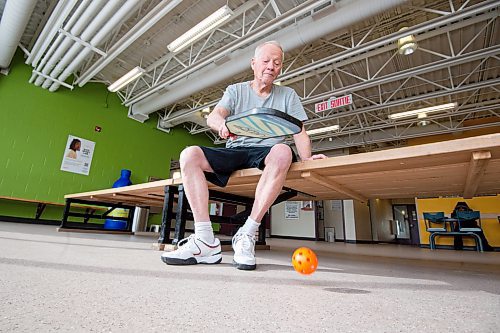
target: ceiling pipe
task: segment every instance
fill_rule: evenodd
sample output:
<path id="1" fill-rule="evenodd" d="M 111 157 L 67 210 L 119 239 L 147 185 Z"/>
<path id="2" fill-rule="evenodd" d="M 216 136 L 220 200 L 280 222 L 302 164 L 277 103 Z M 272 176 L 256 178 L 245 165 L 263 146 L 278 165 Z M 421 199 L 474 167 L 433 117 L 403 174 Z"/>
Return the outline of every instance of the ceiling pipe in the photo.
<path id="1" fill-rule="evenodd" d="M 141 21 L 130 30 L 115 44 L 107 51 L 107 55 L 96 61 L 86 72 L 82 73 L 80 77 L 76 82 L 81 88 L 84 85 L 103 69 L 113 60 L 147 31 L 155 24 L 167 14 L 173 10 L 176 6 L 182 2 L 182 0 L 174 0 L 167 3 L 162 1 L 151 11 L 142 18 Z"/>
<path id="2" fill-rule="evenodd" d="M 74 24 L 71 28 L 70 33 L 74 36 L 79 35 L 89 24 L 106 1 L 104 0 L 96 0 L 89 2 L 84 1 L 79 5 L 78 12 L 82 14 L 80 16 L 72 15 L 71 20 L 75 19 Z M 45 64 L 39 69 L 37 65 L 37 70 L 45 75 L 50 76 L 50 73 L 69 48 L 73 45 L 74 41 L 68 37 L 64 37 L 60 33 L 60 44 L 55 47 L 49 59 L 47 54 L 43 61 Z M 39 75 L 34 82 L 35 86 L 40 86 L 45 82 L 45 78 Z"/>
<path id="3" fill-rule="evenodd" d="M 0 23 L 0 68 L 8 68 L 11 62 L 33 10 L 36 4 L 37 0 L 8 0 L 5 6 Z"/>
<path id="4" fill-rule="evenodd" d="M 49 49 L 44 54 L 40 54 L 41 58 L 37 62 L 34 69 L 31 77 L 28 83 L 34 83 L 35 80 L 40 74 L 41 76 L 46 75 L 41 72 L 47 62 L 51 58 L 53 54 L 58 48 L 61 43 L 65 38 L 64 34 L 59 34 L 53 43 L 52 40 L 45 41 L 50 44 Z M 87 2 L 82 2 L 77 8 L 74 13 L 70 16 L 68 21 L 65 24 L 63 28 L 66 31 L 70 31 L 74 25 L 82 15 L 82 14 L 86 9 L 89 3 Z M 55 32 L 59 31 L 59 27 L 55 26 L 57 27 L 52 27 L 57 31 Z M 40 77 L 40 85 L 43 81 Z"/>
<path id="5" fill-rule="evenodd" d="M 89 42 L 90 45 L 95 47 L 101 44 L 105 39 L 110 37 L 112 31 L 128 16 L 135 12 L 135 8 L 141 3 L 141 0 L 127 0 L 127 2 L 120 7 L 116 12 L 95 35 Z M 85 59 L 90 55 L 93 50 L 86 46 L 67 66 L 57 79 L 59 81 L 64 82 L 74 71 L 78 69 Z M 59 88 L 60 84 L 55 80 L 50 87 L 48 91 L 54 92 Z M 83 33 L 81 37 L 84 37 Z"/>
<path id="6" fill-rule="evenodd" d="M 85 29 L 80 36 L 72 35 L 85 42 L 91 39 L 94 35 L 116 10 L 117 7 L 121 5 L 121 2 L 115 1 L 110 1 L 105 3 L 104 7 L 96 15 Z M 50 73 L 50 77 L 57 78 L 67 65 L 73 61 L 79 52 L 81 52 L 84 47 L 81 43 L 74 41 L 70 39 L 72 44 L 69 50 L 64 55 L 61 60 L 57 62 L 55 66 Z M 54 81 L 47 79 L 42 86 L 45 90 L 51 87 Z M 55 91 L 55 89 L 50 91 Z"/>
<path id="7" fill-rule="evenodd" d="M 366 2 L 362 0 L 354 0 L 352 1 L 344 1 L 336 3 L 333 8 L 324 10 L 327 14 L 320 12 L 316 15 L 308 17 L 289 27 L 267 36 L 264 40 L 279 40 L 285 51 L 297 48 L 312 42 L 328 34 L 406 2 L 405 0 L 383 0 Z M 191 76 L 187 76 L 166 87 L 164 94 L 151 96 L 130 106 L 129 117 L 139 116 L 139 118 L 143 118 L 160 109 L 205 88 L 229 78 L 250 68 L 250 61 L 254 52 L 255 45 L 251 45 L 241 50 L 228 55 L 228 61 L 221 65 L 212 63 L 194 73 L 196 80 Z"/>
<path id="8" fill-rule="evenodd" d="M 78 0 L 65 0 L 57 3 L 42 31 L 38 37 L 30 52 L 30 53 L 25 62 L 25 63 L 34 67 L 36 66 L 45 52 L 49 46 L 54 37 L 57 33 L 59 27 L 61 27 L 66 19 L 73 9 L 76 4 L 77 4 Z"/>

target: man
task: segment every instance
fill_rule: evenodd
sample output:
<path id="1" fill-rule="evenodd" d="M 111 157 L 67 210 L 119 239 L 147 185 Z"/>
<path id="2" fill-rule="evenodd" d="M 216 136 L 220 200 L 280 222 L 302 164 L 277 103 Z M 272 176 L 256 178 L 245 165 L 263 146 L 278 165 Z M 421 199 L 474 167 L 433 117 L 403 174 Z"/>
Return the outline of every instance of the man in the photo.
<path id="1" fill-rule="evenodd" d="M 179 242 L 178 249 L 172 252 L 165 252 L 161 257 L 166 264 L 183 265 L 202 263 L 213 264 L 222 262 L 220 241 L 214 237 L 207 207 L 209 199 L 207 180 L 219 186 L 225 186 L 232 172 L 240 169 L 257 167 L 264 171 L 257 185 L 255 199 L 250 216 L 232 239 L 234 254 L 233 262 L 238 269 L 251 270 L 256 269 L 255 250 L 255 236 L 264 215 L 280 193 L 290 165 L 296 158 L 290 147 L 284 143 L 284 137 L 264 139 L 244 137 L 230 138 L 228 129 L 225 125 L 225 119 L 229 116 L 257 107 L 265 107 L 280 110 L 300 120 L 306 120 L 307 116 L 297 95 L 293 89 L 272 84 L 281 71 L 284 54 L 279 43 L 272 41 L 258 45 L 251 61 L 254 77 L 252 81 L 229 85 L 222 98 L 207 119 L 207 124 L 223 138 L 228 140 L 225 148 L 213 148 L 193 146 L 187 148 L 181 153 L 180 163 L 184 189 L 192 210 L 195 223 L 195 234 Z M 323 154 L 311 156 L 311 142 L 303 127 L 301 132 L 293 136 L 301 161 L 326 158 Z"/>

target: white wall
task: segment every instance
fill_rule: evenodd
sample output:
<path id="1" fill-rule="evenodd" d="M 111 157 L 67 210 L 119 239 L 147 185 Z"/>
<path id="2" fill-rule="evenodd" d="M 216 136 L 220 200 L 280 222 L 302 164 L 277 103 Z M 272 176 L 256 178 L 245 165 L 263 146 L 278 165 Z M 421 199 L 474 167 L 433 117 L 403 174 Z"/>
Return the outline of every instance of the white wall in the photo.
<path id="1" fill-rule="evenodd" d="M 372 241 L 372 235 L 370 219 L 370 211 L 368 205 L 365 204 L 358 201 L 348 200 L 344 200 L 343 203 L 344 216 L 345 234 L 346 241 Z"/>
<path id="2" fill-rule="evenodd" d="M 356 235 L 356 241 L 372 241 L 372 231 L 370 213 L 370 207 L 365 203 L 358 201 L 353 202 L 354 211 L 354 215 L 356 227 L 355 229 Z"/>
<path id="3" fill-rule="evenodd" d="M 348 241 L 352 241 L 356 240 L 356 226 L 355 221 L 354 204 L 353 200 L 343 200 L 344 221 L 345 229 L 345 240 Z"/>
<path id="4" fill-rule="evenodd" d="M 285 202 L 272 206 L 271 211 L 271 236 L 279 236 L 298 237 L 315 238 L 315 210 L 307 211 L 300 209 L 299 212 L 299 219 L 285 219 Z"/>
<path id="5" fill-rule="evenodd" d="M 344 228 L 343 213 L 343 209 L 342 200 L 324 200 L 324 227 L 331 227 L 335 228 L 335 240 L 344 240 Z"/>
<path id="6" fill-rule="evenodd" d="M 392 204 L 391 200 L 383 199 L 376 199 L 374 200 L 370 200 L 370 208 L 372 223 L 372 227 L 374 238 L 374 240 L 381 241 L 392 241 L 395 237 L 392 230 L 391 221 L 393 218 L 392 208 Z"/>

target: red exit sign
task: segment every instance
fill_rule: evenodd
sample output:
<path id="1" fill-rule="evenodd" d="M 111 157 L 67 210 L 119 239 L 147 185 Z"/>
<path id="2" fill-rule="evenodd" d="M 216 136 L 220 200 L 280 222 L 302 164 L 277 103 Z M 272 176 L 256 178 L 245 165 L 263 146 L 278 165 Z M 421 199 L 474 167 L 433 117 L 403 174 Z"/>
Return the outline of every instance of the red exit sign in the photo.
<path id="1" fill-rule="evenodd" d="M 348 95 L 336 98 L 332 98 L 327 101 L 315 104 L 315 112 L 320 112 L 352 104 L 352 95 L 350 94 Z"/>

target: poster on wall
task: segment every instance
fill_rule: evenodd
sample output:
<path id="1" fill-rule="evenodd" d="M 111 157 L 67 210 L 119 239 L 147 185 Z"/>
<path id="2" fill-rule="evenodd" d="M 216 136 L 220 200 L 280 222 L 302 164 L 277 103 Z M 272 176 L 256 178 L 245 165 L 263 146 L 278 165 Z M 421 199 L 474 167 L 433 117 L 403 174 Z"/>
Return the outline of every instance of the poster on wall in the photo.
<path id="1" fill-rule="evenodd" d="M 61 166 L 61 170 L 64 171 L 86 175 L 89 175 L 95 144 L 95 142 L 83 139 L 75 136 L 69 135 L 64 153 L 62 162 Z"/>
<path id="2" fill-rule="evenodd" d="M 285 204 L 285 219 L 299 219 L 299 214 L 301 202 L 299 201 L 286 201 Z"/>

